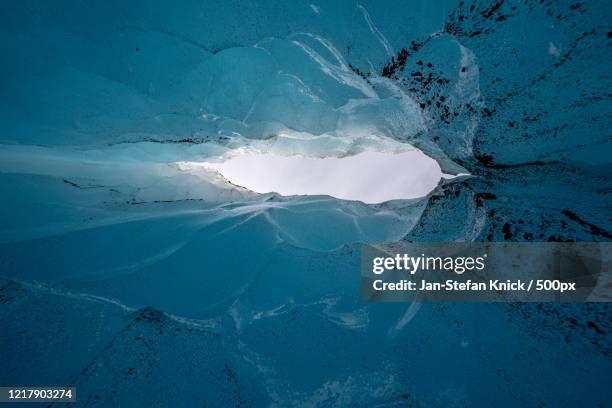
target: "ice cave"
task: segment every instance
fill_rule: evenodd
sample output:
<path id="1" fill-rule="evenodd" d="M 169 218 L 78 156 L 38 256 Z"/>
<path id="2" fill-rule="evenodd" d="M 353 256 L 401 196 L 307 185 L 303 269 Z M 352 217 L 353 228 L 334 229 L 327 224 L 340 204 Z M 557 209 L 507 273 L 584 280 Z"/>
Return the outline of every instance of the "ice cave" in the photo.
<path id="1" fill-rule="evenodd" d="M 611 64 L 610 3 L 605 1 L 335 1 L 226 0 L 144 1 L 2 1 L 0 85 L 0 386 L 24 384 L 74 386 L 78 391 L 77 404 L 60 406 L 301 407 L 607 406 L 612 399 L 612 312 L 607 303 L 369 303 L 359 300 L 360 243 L 385 242 L 608 242 L 612 240 Z"/>

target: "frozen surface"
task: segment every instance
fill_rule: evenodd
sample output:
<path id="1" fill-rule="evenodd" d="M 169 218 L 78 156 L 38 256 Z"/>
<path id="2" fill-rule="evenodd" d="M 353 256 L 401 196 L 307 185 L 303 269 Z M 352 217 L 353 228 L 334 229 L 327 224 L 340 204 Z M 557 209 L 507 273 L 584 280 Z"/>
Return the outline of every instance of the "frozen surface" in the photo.
<path id="1" fill-rule="evenodd" d="M 0 385 L 76 385 L 81 406 L 438 406 L 606 406 L 611 399 L 611 310 L 604 304 L 489 305 L 435 304 L 363 304 L 358 300 L 359 242 L 402 241 L 610 241 L 611 235 L 610 45 L 609 2 L 556 2 L 362 1 L 181 1 L 86 2 L 4 1 L 0 6 L 2 56 L 0 87 Z M 284 196 L 273 193 L 260 194 L 234 185 L 201 164 L 244 151 L 309 160 L 354 160 L 367 152 L 399 154 L 415 147 L 436 161 L 442 174 L 467 176 L 444 179 L 426 197 L 372 204 L 324 196 Z M 405 186 L 398 171 L 390 180 Z"/>

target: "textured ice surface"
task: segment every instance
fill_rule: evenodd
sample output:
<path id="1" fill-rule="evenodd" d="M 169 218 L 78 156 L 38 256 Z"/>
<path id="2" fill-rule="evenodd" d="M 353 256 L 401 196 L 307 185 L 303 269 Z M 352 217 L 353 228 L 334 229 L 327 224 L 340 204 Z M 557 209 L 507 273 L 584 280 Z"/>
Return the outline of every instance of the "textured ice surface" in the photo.
<path id="1" fill-rule="evenodd" d="M 0 68 L 0 332 L 0 385 L 75 385 L 80 406 L 399 406 L 407 404 L 426 406 L 607 405 L 611 378 L 610 309 L 604 305 L 569 305 L 362 304 L 358 298 L 359 242 L 406 241 L 610 241 L 610 215 L 610 52 L 607 2 L 407 2 L 195 1 L 171 2 L 1 2 L 3 63 Z M 322 196 L 294 197 L 255 193 L 237 187 L 199 165 L 244 148 L 265 153 L 320 158 L 348 157 L 365 151 L 394 152 L 398 144 L 415 146 L 436 160 L 445 174 L 471 174 L 444 181 L 425 198 L 370 205 Z"/>

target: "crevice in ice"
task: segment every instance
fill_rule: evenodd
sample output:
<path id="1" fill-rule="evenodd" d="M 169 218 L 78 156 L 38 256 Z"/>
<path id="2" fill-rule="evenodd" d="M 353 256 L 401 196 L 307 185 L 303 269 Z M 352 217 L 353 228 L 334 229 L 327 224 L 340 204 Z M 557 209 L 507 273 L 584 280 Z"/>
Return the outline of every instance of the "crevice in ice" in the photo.
<path id="1" fill-rule="evenodd" d="M 367 151 L 345 157 L 330 157 L 322 158 L 250 152 L 243 152 L 235 154 L 223 161 L 203 163 L 203 166 L 217 171 L 231 183 L 261 194 L 275 192 L 284 195 L 327 195 L 346 200 L 356 200 L 371 204 L 384 202 L 396 199 L 411 199 L 425 196 L 437 186 L 443 174 L 437 162 L 420 151 L 413 149 L 400 152 L 383 152 Z"/>

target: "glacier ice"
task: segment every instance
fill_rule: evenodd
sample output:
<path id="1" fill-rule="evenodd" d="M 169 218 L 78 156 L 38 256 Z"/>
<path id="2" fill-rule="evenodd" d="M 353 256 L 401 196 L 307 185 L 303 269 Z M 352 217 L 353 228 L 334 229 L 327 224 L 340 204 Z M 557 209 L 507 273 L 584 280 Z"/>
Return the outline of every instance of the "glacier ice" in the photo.
<path id="1" fill-rule="evenodd" d="M 186 0 L 179 6 L 162 1 L 108 2 L 5 2 L 1 5 L 3 58 L 0 80 L 0 310 L 0 382 L 4 384 L 73 384 L 83 405 L 239 406 L 395 406 L 406 402 L 426 406 L 511 406 L 526 400 L 548 405 L 604 405 L 610 376 L 610 311 L 602 305 L 364 304 L 359 301 L 359 243 L 390 241 L 610 241 L 610 176 L 609 99 L 605 95 L 610 61 L 605 3 L 582 2 L 575 7 L 559 3 L 459 2 L 311 2 Z M 231 184 L 206 165 L 245 151 L 312 160 L 346 160 L 370 153 L 424 152 L 445 175 L 425 197 L 372 204 L 319 195 L 289 196 L 268 192 L 260 194 Z M 552 43 L 561 55 L 548 52 Z"/>

